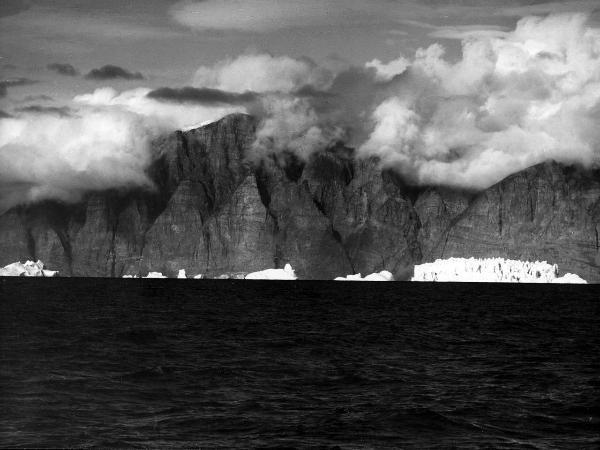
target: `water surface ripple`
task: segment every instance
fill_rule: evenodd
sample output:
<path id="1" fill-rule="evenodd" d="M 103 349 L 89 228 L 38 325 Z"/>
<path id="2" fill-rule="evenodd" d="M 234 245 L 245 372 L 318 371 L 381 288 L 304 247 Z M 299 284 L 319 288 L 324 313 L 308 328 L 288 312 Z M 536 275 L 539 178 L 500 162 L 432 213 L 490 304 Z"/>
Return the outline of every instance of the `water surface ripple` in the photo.
<path id="1" fill-rule="evenodd" d="M 378 283 L 284 282 L 74 279 L 0 279 L 0 447 L 193 447 L 216 448 L 248 447 L 329 448 L 598 448 L 600 441 L 600 290 L 593 286 L 565 286 Z"/>

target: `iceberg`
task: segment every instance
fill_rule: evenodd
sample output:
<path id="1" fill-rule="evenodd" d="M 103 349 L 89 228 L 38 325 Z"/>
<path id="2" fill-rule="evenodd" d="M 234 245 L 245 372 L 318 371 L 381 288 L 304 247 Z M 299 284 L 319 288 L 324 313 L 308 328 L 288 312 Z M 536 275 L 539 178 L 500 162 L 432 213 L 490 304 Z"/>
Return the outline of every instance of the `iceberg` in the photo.
<path id="1" fill-rule="evenodd" d="M 267 269 L 262 271 L 250 273 L 245 276 L 245 279 L 254 280 L 296 280 L 297 278 L 293 269 L 290 264 L 286 264 L 284 269 Z"/>
<path id="2" fill-rule="evenodd" d="M 545 261 L 541 262 L 537 261 L 533 262 L 495 258 L 480 259 L 470 258 L 450 258 L 448 259 L 439 259 L 432 263 L 428 263 L 415 266 L 412 281 L 455 282 L 498 282 L 521 283 L 587 283 L 577 275 L 569 274 L 560 277 L 557 264 L 550 264 Z"/>
<path id="3" fill-rule="evenodd" d="M 553 283 L 562 284 L 587 284 L 587 281 L 575 274 L 568 273 L 563 276 L 555 279 L 551 282 Z"/>
<path id="4" fill-rule="evenodd" d="M 385 270 L 378 273 L 373 273 L 368 275 L 363 278 L 361 274 L 349 275 L 345 277 L 338 277 L 333 281 L 394 281 L 393 275 L 388 271 Z"/>
<path id="5" fill-rule="evenodd" d="M 27 261 L 25 263 L 17 262 L 8 265 L 3 268 L 0 268 L 0 276 L 8 276 L 15 277 L 13 276 L 38 277 L 53 277 L 58 276 L 58 271 L 45 270 L 43 262 L 39 260 L 37 262 Z"/>
<path id="6" fill-rule="evenodd" d="M 177 279 L 185 279 L 187 278 L 185 269 L 180 269 L 178 273 Z"/>
<path id="7" fill-rule="evenodd" d="M 165 276 L 160 272 L 149 272 L 147 276 L 146 276 L 142 278 L 149 279 L 160 279 L 167 278 L 167 276 Z"/>

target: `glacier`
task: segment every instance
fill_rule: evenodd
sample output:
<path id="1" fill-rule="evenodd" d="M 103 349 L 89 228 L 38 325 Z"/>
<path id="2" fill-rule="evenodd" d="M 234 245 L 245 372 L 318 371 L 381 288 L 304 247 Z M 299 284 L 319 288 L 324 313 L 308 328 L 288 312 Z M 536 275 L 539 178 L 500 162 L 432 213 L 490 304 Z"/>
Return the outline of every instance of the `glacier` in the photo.
<path id="1" fill-rule="evenodd" d="M 414 274 L 411 281 L 445 282 L 494 282 L 523 283 L 561 283 L 586 284 L 587 282 L 575 274 L 567 274 L 559 276 L 558 265 L 538 261 L 534 262 L 496 258 L 477 259 L 473 258 L 451 258 L 447 259 L 438 259 L 434 262 L 414 266 Z"/>

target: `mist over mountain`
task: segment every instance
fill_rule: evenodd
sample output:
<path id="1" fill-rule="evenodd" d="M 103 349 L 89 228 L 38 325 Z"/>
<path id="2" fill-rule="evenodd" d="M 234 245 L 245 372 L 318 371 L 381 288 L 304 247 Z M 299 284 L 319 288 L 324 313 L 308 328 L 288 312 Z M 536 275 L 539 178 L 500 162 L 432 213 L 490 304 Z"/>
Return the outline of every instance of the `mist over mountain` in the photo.
<path id="1" fill-rule="evenodd" d="M 186 86 L 138 87 L 121 91 L 108 85 L 76 96 L 67 104 L 5 106 L 0 123 L 0 210 L 19 204 L 49 199 L 75 202 L 88 192 L 148 185 L 146 171 L 157 156 L 149 142 L 168 131 L 191 129 L 233 113 L 248 113 L 259 119 L 251 152 L 255 161 L 292 154 L 306 164 L 313 154 L 340 141 L 356 149 L 357 159 L 378 158 L 383 166 L 397 172 L 408 184 L 484 190 L 510 175 L 549 160 L 592 168 L 599 167 L 600 152 L 600 29 L 591 24 L 589 13 L 568 13 L 523 17 L 512 30 L 495 28 L 484 33 L 472 28 L 453 31 L 461 37 L 462 50 L 458 59 L 447 56 L 445 47 L 436 43 L 386 62 L 374 59 L 361 66 L 342 64 L 318 64 L 310 58 L 249 52 L 199 67 Z M 30 81 L 21 77 L 0 81 L 9 90 Z M 110 65 L 107 76 L 115 72 Z"/>

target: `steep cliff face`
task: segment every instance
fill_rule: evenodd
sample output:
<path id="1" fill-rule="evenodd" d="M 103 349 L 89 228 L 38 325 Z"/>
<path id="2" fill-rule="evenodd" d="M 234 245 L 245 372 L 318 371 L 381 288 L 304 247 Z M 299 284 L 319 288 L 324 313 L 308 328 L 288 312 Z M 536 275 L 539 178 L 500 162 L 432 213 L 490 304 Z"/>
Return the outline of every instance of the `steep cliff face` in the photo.
<path id="1" fill-rule="evenodd" d="M 562 272 L 573 272 L 588 280 L 600 281 L 600 248 L 599 244 L 600 218 L 600 172 L 584 171 L 550 162 L 529 168 L 508 178 L 473 197 L 446 192 L 429 191 L 420 197 L 415 206 L 422 220 L 420 241 L 424 243 L 424 257 L 427 261 L 450 257 L 500 257 L 532 261 L 543 260 L 557 264 Z"/>
<path id="2" fill-rule="evenodd" d="M 600 174 L 547 163 L 523 171 L 482 192 L 472 193 L 436 188 L 414 190 L 391 171 L 381 170 L 375 160 L 356 160 L 351 150 L 340 145 L 315 154 L 305 163 L 285 154 L 259 161 L 250 154 L 256 125 L 252 116 L 233 115 L 197 130 L 175 133 L 154 142 L 159 157 L 148 173 L 157 185 L 153 191 L 105 192 L 91 194 L 78 205 L 49 202 L 15 208 L 0 216 L 0 263 L 39 258 L 64 274 L 83 276 L 115 276 L 161 271 L 172 276 L 181 268 L 189 274 L 202 273 L 210 277 L 226 273 L 249 272 L 291 263 L 300 278 L 330 278 L 351 273 L 372 273 L 387 269 L 400 278 L 408 277 L 414 264 L 449 257 L 492 257 L 546 260 L 591 281 L 600 281 Z"/>

